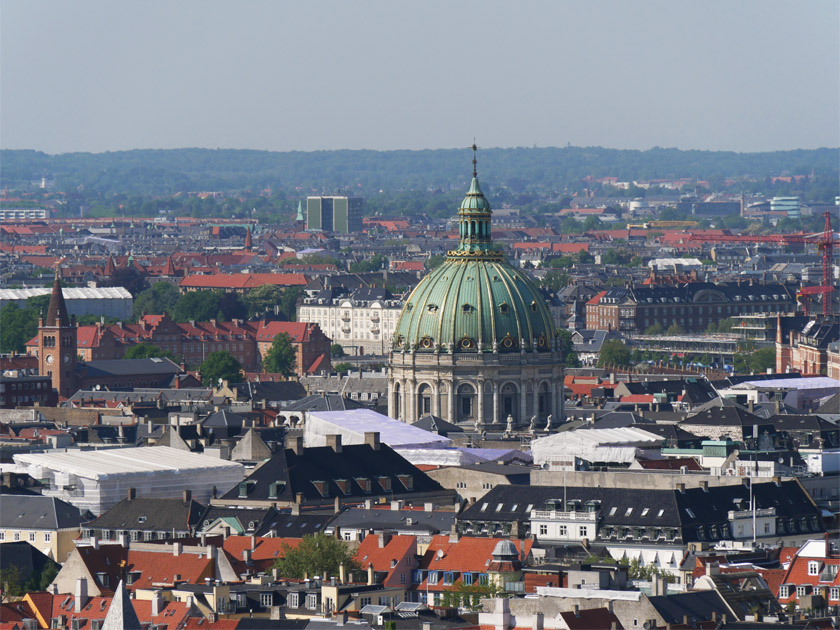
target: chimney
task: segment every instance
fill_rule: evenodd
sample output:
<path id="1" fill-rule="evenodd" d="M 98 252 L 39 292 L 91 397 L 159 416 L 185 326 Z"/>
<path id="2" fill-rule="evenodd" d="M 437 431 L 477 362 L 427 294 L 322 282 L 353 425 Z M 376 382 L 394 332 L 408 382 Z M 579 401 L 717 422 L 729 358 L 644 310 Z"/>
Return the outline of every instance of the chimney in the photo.
<path id="1" fill-rule="evenodd" d="M 710 561 L 706 563 L 706 576 L 716 576 L 720 574 L 720 566 L 718 561 Z"/>
<path id="2" fill-rule="evenodd" d="M 339 582 L 343 585 L 346 581 L 346 568 L 343 562 L 339 566 Z"/>
<path id="3" fill-rule="evenodd" d="M 178 556 L 182 553 L 183 549 L 183 546 L 181 542 L 174 542 L 173 545 L 173 556 Z"/>
<path id="4" fill-rule="evenodd" d="M 242 559 L 248 567 L 252 564 L 251 558 L 252 560 L 252 553 L 250 549 L 244 549 L 242 552 Z"/>
<path id="5" fill-rule="evenodd" d="M 332 434 L 326 436 L 326 446 L 330 447 L 335 453 L 342 453 L 342 439 L 340 434 Z"/>
<path id="6" fill-rule="evenodd" d="M 544 630 L 544 613 L 540 612 L 536 612 L 533 617 L 532 623 L 531 630 Z"/>
<path id="7" fill-rule="evenodd" d="M 457 526 L 454 522 L 451 527 L 450 535 L 449 540 L 450 543 L 457 543 L 459 539 L 459 536 L 457 530 Z"/>
<path id="8" fill-rule="evenodd" d="M 424 510 L 425 512 L 429 512 L 433 511 L 433 503 L 429 502 L 425 502 L 427 503 L 424 503 Z"/>
<path id="9" fill-rule="evenodd" d="M 136 497 L 136 489 L 132 487 L 128 489 L 127 494 L 127 499 L 130 501 L 135 499 Z"/>
<path id="10" fill-rule="evenodd" d="M 291 515 L 295 516 L 299 516 L 300 514 L 300 505 L 297 503 L 290 505 L 291 509 Z"/>
<path id="11" fill-rule="evenodd" d="M 206 550 L 206 558 L 211 559 L 215 560 L 217 553 L 217 548 L 213 545 L 207 545 Z"/>
<path id="12" fill-rule="evenodd" d="M 577 604 L 575 604 L 574 607 L 574 613 L 575 617 L 580 617 L 580 606 Z"/>
<path id="13" fill-rule="evenodd" d="M 375 584 L 375 580 L 374 569 L 372 563 L 368 565 L 367 572 L 367 585 L 371 586 Z"/>
<path id="14" fill-rule="evenodd" d="M 303 436 L 286 436 L 286 448 L 291 450 L 297 455 L 301 455 L 303 452 Z"/>
<path id="15" fill-rule="evenodd" d="M 76 579 L 75 592 L 74 612 L 79 613 L 81 612 L 88 601 L 88 587 L 87 580 L 84 576 Z"/>
<path id="16" fill-rule="evenodd" d="M 708 492 L 709 490 L 709 482 L 706 480 L 701 480 L 700 482 L 700 486 L 704 492 Z"/>
<path id="17" fill-rule="evenodd" d="M 153 596 L 151 602 L 151 613 L 153 617 L 160 615 L 164 606 L 164 600 L 160 591 L 156 591 Z"/>
<path id="18" fill-rule="evenodd" d="M 676 486 L 677 489 L 681 494 L 685 494 L 686 483 L 677 483 Z"/>
<path id="19" fill-rule="evenodd" d="M 364 435 L 365 444 L 371 447 L 375 451 L 380 450 L 380 432 L 365 432 Z"/>
<path id="20" fill-rule="evenodd" d="M 403 501 L 399 500 L 395 500 L 390 502 L 390 509 L 393 511 L 398 511 L 402 509 L 403 507 Z"/>
<path id="21" fill-rule="evenodd" d="M 183 490 L 183 501 L 185 505 L 189 505 L 191 501 L 191 491 L 192 490 L 187 489 Z"/>
<path id="22" fill-rule="evenodd" d="M 250 547 L 251 551 L 255 550 L 256 546 L 256 535 L 252 534 L 249 536 L 250 540 Z"/>
<path id="23" fill-rule="evenodd" d="M 391 537 L 389 533 L 383 532 L 379 532 L 377 535 L 378 543 L 378 547 L 381 549 L 386 547 Z"/>
<path id="24" fill-rule="evenodd" d="M 338 515 L 341 511 L 341 503 L 340 498 L 341 497 L 337 496 L 334 499 L 334 513 Z"/>
<path id="25" fill-rule="evenodd" d="M 299 492 L 295 494 L 295 503 L 299 506 L 303 503 L 304 499 L 304 494 Z"/>
<path id="26" fill-rule="evenodd" d="M 364 503 L 364 509 L 369 510 L 373 509 L 372 508 L 372 500 L 370 499 L 366 499 Z"/>

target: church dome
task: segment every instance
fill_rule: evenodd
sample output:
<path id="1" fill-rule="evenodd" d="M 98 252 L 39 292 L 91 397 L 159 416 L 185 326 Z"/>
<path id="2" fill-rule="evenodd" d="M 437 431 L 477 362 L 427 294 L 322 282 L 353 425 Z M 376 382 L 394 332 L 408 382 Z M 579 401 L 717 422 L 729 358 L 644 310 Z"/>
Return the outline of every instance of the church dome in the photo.
<path id="1" fill-rule="evenodd" d="M 459 225 L 459 244 L 457 249 L 449 251 L 444 262 L 425 277 L 415 288 L 404 305 L 394 333 L 394 352 L 441 353 L 478 353 L 551 352 L 556 348 L 555 329 L 545 299 L 535 284 L 525 273 L 507 264 L 502 251 L 493 244 L 490 232 L 492 208 L 481 190 L 475 170 L 470 187 L 458 211 Z"/>

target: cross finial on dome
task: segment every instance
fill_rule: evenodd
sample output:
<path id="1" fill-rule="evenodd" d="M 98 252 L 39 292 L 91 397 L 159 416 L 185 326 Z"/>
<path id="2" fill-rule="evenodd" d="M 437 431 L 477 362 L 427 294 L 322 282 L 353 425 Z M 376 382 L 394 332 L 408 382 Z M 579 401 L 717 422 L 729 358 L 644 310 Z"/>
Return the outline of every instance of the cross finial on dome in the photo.
<path id="1" fill-rule="evenodd" d="M 471 148 L 472 148 L 474 155 L 472 162 L 473 160 L 473 178 L 477 177 L 477 160 L 476 155 L 478 147 L 477 146 L 474 138 L 474 141 Z"/>

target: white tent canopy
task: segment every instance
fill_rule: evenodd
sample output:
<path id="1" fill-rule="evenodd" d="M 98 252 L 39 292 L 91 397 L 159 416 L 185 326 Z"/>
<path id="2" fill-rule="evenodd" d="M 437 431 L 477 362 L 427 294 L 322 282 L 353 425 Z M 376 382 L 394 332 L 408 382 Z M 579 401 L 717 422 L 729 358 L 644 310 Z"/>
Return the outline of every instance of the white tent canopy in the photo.
<path id="1" fill-rule="evenodd" d="M 304 431 L 304 447 L 316 447 L 326 445 L 326 435 L 341 435 L 342 443 L 350 445 L 364 443 L 364 433 L 369 432 L 379 432 L 381 442 L 393 448 L 439 448 L 448 446 L 452 440 L 391 418 L 368 409 L 351 410 L 327 412 L 307 412 Z"/>
<path id="2" fill-rule="evenodd" d="M 650 443 L 652 447 L 662 441 L 661 436 L 631 427 L 625 428 L 595 429 L 581 429 L 573 431 L 567 431 L 534 440 L 531 445 L 535 465 L 551 468 L 558 462 L 572 461 L 577 458 L 590 462 L 605 462 L 617 464 L 630 464 L 643 451 L 635 445 L 641 443 Z"/>
<path id="3" fill-rule="evenodd" d="M 13 456 L 19 472 L 23 472 L 48 484 L 42 494 L 59 498 L 83 510 L 99 515 L 127 496 L 128 489 L 134 488 L 138 497 L 165 498 L 177 498 L 186 490 L 190 490 L 194 499 L 207 504 L 215 487 L 220 495 L 228 491 L 244 478 L 244 469 L 242 464 L 162 446 L 149 447 L 129 447 L 86 451 L 72 450 L 57 452 L 18 454 Z"/>

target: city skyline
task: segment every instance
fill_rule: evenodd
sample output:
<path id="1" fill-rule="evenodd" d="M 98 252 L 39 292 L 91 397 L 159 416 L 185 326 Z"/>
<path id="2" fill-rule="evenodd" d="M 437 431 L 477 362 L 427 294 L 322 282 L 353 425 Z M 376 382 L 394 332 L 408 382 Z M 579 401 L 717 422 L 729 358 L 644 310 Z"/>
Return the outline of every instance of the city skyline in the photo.
<path id="1" fill-rule="evenodd" d="M 5 149 L 33 149 L 53 153 L 189 147 L 291 150 L 449 148 L 464 145 L 475 136 L 484 147 L 576 145 L 634 149 L 655 147 L 749 152 L 840 146 L 840 6 L 820 1 L 799 4 L 768 2 L 677 4 L 649 0 L 641 3 L 470 3 L 397 6 L 385 3 L 299 5 L 290 3 L 147 3 L 135 6 L 86 1 L 70 5 L 4 1 L 1 11 L 0 146 Z"/>

